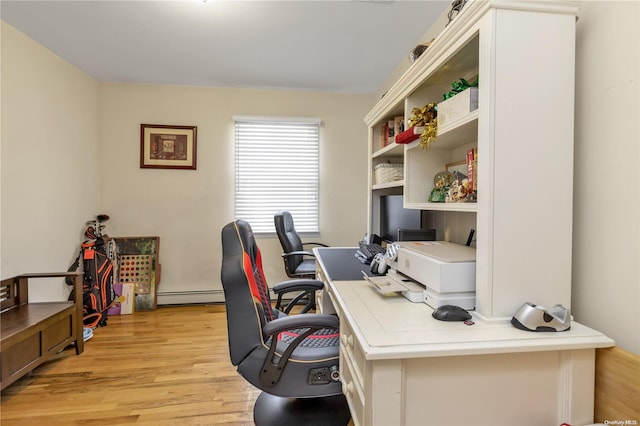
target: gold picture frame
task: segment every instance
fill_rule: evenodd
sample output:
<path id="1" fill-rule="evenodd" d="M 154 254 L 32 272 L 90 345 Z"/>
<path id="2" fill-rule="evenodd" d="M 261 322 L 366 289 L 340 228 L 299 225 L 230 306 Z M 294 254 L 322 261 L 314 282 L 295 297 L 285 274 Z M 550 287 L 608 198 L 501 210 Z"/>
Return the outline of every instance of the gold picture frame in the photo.
<path id="1" fill-rule="evenodd" d="M 453 162 L 445 165 L 446 169 L 447 172 L 452 173 L 457 172 L 461 173 L 466 176 L 468 172 L 467 171 L 467 165 L 466 160 L 462 160 L 460 161 Z"/>
<path id="2" fill-rule="evenodd" d="M 174 169 L 181 169 L 196 170 L 197 136 L 197 126 L 191 126 L 159 125 L 150 124 L 141 124 L 140 168 L 147 168 Z"/>

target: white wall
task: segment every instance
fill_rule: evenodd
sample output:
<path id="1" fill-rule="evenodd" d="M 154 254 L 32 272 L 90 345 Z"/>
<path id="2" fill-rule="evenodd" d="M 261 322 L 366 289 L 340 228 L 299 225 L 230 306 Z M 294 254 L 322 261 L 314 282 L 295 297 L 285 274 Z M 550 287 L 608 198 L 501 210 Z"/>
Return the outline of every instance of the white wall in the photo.
<path id="1" fill-rule="evenodd" d="M 28 272 L 54 272 L 66 270 L 77 255 L 85 222 L 96 214 L 99 203 L 100 186 L 98 165 L 97 112 L 98 85 L 95 81 L 6 23 L 1 22 L 1 174 L 0 244 L 1 248 L 0 274 L 2 279 Z M 69 293 L 68 287 L 59 280 L 48 287 L 31 291 L 31 299 L 37 301 L 51 296 L 66 297 Z"/>
<path id="2" fill-rule="evenodd" d="M 573 274 L 572 308 L 577 320 L 601 331 L 616 340 L 616 345 L 640 355 L 640 166 L 640 31 L 640 3 L 627 1 L 588 1 L 582 3 L 577 28 L 574 212 Z M 544 119 L 539 130 L 544 136 Z"/>
<path id="3" fill-rule="evenodd" d="M 232 115 L 300 116 L 319 117 L 323 122 L 320 132 L 320 235 L 317 239 L 332 245 L 354 245 L 363 236 L 366 229 L 366 151 L 367 129 L 362 119 L 372 104 L 372 96 L 326 94 L 306 92 L 107 83 L 100 86 L 100 131 L 101 155 L 106 166 L 102 171 L 102 210 L 112 217 L 108 225 L 109 236 L 160 235 L 160 259 L 162 275 L 159 291 L 159 303 L 167 303 L 221 300 L 220 266 L 221 256 L 220 231 L 225 224 L 234 219 L 233 201 L 234 143 Z M 140 123 L 197 126 L 197 170 L 139 169 Z M 264 260 L 265 273 L 270 284 L 286 279 L 279 242 L 276 236 L 259 240 Z M 181 292 L 195 292 L 191 297 L 174 294 Z"/>

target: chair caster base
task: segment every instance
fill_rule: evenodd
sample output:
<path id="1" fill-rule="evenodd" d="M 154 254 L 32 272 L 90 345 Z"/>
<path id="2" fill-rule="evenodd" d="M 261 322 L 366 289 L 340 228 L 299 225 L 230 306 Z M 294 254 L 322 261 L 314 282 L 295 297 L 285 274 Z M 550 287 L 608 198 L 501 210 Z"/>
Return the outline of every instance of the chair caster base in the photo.
<path id="1" fill-rule="evenodd" d="M 351 417 L 345 396 L 341 394 L 333 396 L 312 398 L 283 398 L 263 392 L 258 397 L 254 406 L 254 421 L 257 426 L 274 426 L 293 425 L 316 426 L 346 426 L 349 422 Z"/>

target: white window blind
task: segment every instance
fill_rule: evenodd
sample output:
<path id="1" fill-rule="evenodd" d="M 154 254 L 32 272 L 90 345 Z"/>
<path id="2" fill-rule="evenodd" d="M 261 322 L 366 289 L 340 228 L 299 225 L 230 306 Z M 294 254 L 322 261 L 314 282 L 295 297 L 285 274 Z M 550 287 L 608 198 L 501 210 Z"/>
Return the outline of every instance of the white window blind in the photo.
<path id="1" fill-rule="evenodd" d="M 281 209 L 291 211 L 297 232 L 318 232 L 319 148 L 319 120 L 309 119 L 300 121 L 291 119 L 239 118 L 234 116 L 235 128 L 235 217 L 249 222 L 256 233 L 274 233 L 274 214 Z"/>

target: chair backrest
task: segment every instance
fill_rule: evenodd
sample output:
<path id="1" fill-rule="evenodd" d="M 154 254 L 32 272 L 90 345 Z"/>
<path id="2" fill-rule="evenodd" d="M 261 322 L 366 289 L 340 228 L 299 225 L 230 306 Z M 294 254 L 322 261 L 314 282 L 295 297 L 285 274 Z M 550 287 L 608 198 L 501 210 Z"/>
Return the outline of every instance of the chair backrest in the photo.
<path id="1" fill-rule="evenodd" d="M 251 226 L 246 221 L 237 220 L 226 225 L 222 231 L 222 243 L 223 253 L 221 279 L 225 295 L 228 333 L 231 361 L 235 365 L 242 361 L 252 350 L 263 343 L 262 327 L 277 315 L 271 306 L 270 295 L 266 280 L 263 272 L 261 254 L 256 242 Z"/>
<path id="2" fill-rule="evenodd" d="M 274 225 L 284 253 L 288 253 L 303 250 L 303 246 L 302 241 L 295 229 L 292 215 L 287 211 L 279 211 L 274 216 Z M 289 273 L 293 274 L 293 273 L 303 260 L 303 255 L 293 255 L 285 258 L 285 263 Z"/>

